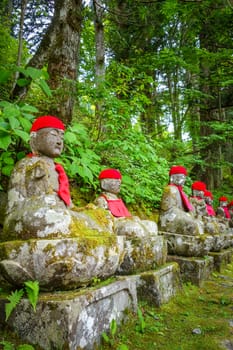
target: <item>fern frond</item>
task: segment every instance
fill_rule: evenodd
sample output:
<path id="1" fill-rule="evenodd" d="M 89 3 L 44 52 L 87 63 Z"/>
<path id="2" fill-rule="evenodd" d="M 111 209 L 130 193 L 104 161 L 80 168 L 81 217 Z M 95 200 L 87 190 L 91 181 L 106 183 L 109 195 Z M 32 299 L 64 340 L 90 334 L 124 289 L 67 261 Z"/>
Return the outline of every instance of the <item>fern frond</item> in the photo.
<path id="1" fill-rule="evenodd" d="M 5 304 L 6 321 L 7 321 L 10 315 L 20 301 L 24 293 L 24 290 L 22 289 L 18 290 L 17 290 L 11 293 L 7 298 L 10 302 Z"/>
<path id="2" fill-rule="evenodd" d="M 28 298 L 32 306 L 34 311 L 36 311 L 36 306 L 38 301 L 39 291 L 39 282 L 37 281 L 26 281 L 25 283 L 24 281 L 25 288 L 27 295 Z"/>

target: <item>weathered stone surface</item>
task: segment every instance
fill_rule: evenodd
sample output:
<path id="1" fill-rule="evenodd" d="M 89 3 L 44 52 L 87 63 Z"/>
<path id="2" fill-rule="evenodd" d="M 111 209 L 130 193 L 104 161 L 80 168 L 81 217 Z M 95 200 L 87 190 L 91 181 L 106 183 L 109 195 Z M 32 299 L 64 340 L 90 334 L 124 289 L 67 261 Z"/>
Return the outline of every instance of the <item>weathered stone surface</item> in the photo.
<path id="1" fill-rule="evenodd" d="M 233 260 L 233 249 L 232 247 L 230 248 L 224 249 L 219 252 L 209 252 L 209 254 L 208 255 L 214 258 L 214 269 L 219 272 L 221 272 L 223 268 Z"/>
<path id="2" fill-rule="evenodd" d="M 39 345 L 43 349 L 47 350 L 64 349 L 69 350 L 84 349 L 89 350 L 94 348 L 94 344 L 100 342 L 102 332 L 109 330 L 112 319 L 119 323 L 126 317 L 127 308 L 136 311 L 137 303 L 136 282 L 130 278 L 122 278 L 122 279 L 97 289 L 89 289 L 77 291 L 46 293 L 41 293 L 37 307 L 36 312 L 34 312 L 27 299 L 23 299 L 10 317 L 8 323 L 19 335 L 21 338 L 30 343 Z M 4 323 L 4 315 L 0 313 L 0 323 Z M 0 305 L 4 304 L 5 300 L 0 298 Z"/>
<path id="3" fill-rule="evenodd" d="M 182 282 L 190 282 L 193 284 L 198 286 L 202 286 L 203 282 L 207 279 L 208 279 L 210 275 L 214 270 L 214 261 L 213 257 L 209 256 L 204 257 L 206 258 L 190 257 L 184 257 L 172 255 L 168 255 L 167 257 L 167 261 L 170 262 L 175 262 L 179 263 Z"/>
<path id="4" fill-rule="evenodd" d="M 114 219 L 114 232 L 118 235 L 124 235 L 130 238 L 131 237 L 137 237 L 139 237 L 138 238 L 155 235 L 154 236 L 158 235 L 158 230 L 157 225 L 155 222 L 148 220 L 141 220 L 137 217 L 133 216 L 135 217 L 126 218 L 122 218 Z"/>
<path id="5" fill-rule="evenodd" d="M 163 195 L 161 201 L 161 207 L 159 221 L 159 230 L 179 234 L 190 235 L 194 236 L 199 235 L 204 233 L 204 226 L 202 221 L 195 218 L 193 211 L 187 212 L 185 210 L 181 198 L 180 193 L 177 186 L 171 186 L 169 185 L 164 188 Z"/>
<path id="6" fill-rule="evenodd" d="M 175 295 L 182 287 L 181 282 L 180 269 L 177 263 L 173 262 L 173 263 L 166 264 L 154 271 L 150 271 L 144 272 L 136 276 L 138 299 L 145 300 L 153 305 L 160 306 L 165 303 L 169 301 L 171 297 Z"/>
<path id="7" fill-rule="evenodd" d="M 112 282 L 108 285 L 97 288 L 89 288 L 72 291 L 47 293 L 40 293 L 38 305 L 35 313 L 27 299 L 23 299 L 14 310 L 7 323 L 11 327 L 17 332 L 22 339 L 32 344 L 39 345 L 42 349 L 49 350 L 58 350 L 62 349 L 71 350 L 81 349 L 90 350 L 94 349 L 96 344 L 100 343 L 102 333 L 110 331 L 110 325 L 113 318 L 118 324 L 123 320 L 127 319 L 127 310 L 136 311 L 138 306 L 138 299 L 147 300 L 156 305 L 160 305 L 167 302 L 181 287 L 180 280 L 179 265 L 175 263 L 170 263 L 155 270 L 131 276 L 123 277 L 118 277 L 116 281 Z M 5 318 L 4 305 L 7 300 L 0 296 L 0 326 L 5 325 Z"/>
<path id="8" fill-rule="evenodd" d="M 162 265 L 166 262 L 167 250 L 167 243 L 163 236 L 151 236 L 153 235 L 141 238 L 137 237 L 130 239 L 129 237 L 125 237 L 124 255 L 124 259 L 121 265 L 117 268 L 117 273 L 126 275 L 149 270 L 154 269 Z"/>
<path id="9" fill-rule="evenodd" d="M 90 236 L 62 239 L 39 240 L 33 239 L 26 241 L 10 241 L 0 243 L 0 272 L 5 279 L 10 283 L 15 286 L 21 285 L 24 281 L 31 280 L 38 280 L 41 290 L 59 290 L 72 289 L 90 284 L 93 278 L 97 277 L 102 279 L 113 275 L 122 261 L 124 256 L 124 237 L 120 236 L 99 234 L 95 236 Z"/>
<path id="10" fill-rule="evenodd" d="M 227 233 L 223 233 L 216 235 L 214 235 L 214 243 L 212 248 L 211 251 L 218 252 L 222 251 L 221 250 L 232 246 L 233 242 L 233 236 L 231 232 L 229 230 Z"/>
<path id="11" fill-rule="evenodd" d="M 166 232 L 159 232 L 167 239 L 168 247 L 168 254 L 169 254 L 187 257 L 202 257 L 208 254 L 208 252 L 212 250 L 215 240 L 214 236 L 208 235 L 191 236 L 187 235 L 170 233 Z"/>

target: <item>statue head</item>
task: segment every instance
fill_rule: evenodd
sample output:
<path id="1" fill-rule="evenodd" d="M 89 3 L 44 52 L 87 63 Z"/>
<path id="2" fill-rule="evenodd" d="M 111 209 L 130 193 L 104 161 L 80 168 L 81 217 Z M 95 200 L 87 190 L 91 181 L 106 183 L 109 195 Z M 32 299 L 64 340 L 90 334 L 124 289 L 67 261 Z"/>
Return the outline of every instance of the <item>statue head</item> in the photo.
<path id="1" fill-rule="evenodd" d="M 214 204 L 213 203 L 213 196 L 211 192 L 207 190 L 205 190 L 204 193 L 204 198 L 206 203 L 210 205 Z"/>
<path id="2" fill-rule="evenodd" d="M 121 181 L 122 177 L 120 172 L 118 170 L 114 169 L 106 169 L 102 171 L 101 171 L 99 175 L 99 178 L 102 191 L 103 190 L 114 194 L 118 194 L 120 191 Z"/>
<path id="3" fill-rule="evenodd" d="M 193 183 L 191 187 L 192 188 L 192 192 L 193 196 L 202 198 L 203 200 L 204 196 L 204 193 L 206 189 L 206 185 L 205 183 L 200 181 L 197 181 Z"/>
<path id="4" fill-rule="evenodd" d="M 63 143 L 64 133 L 65 127 L 61 120 L 56 117 L 52 116 L 41 116 L 36 119 L 32 125 L 30 132 L 30 146 L 33 153 L 37 155 L 44 155 L 48 157 L 53 158 L 58 157 L 61 153 L 63 149 Z"/>
<path id="5" fill-rule="evenodd" d="M 221 196 L 219 199 L 219 206 L 222 207 L 227 207 L 228 203 L 228 198 L 224 196 Z"/>
<path id="6" fill-rule="evenodd" d="M 179 186 L 183 186 L 185 183 L 186 178 L 187 174 L 187 169 L 182 166 L 172 166 L 170 169 L 169 173 L 170 179 L 170 183 Z"/>

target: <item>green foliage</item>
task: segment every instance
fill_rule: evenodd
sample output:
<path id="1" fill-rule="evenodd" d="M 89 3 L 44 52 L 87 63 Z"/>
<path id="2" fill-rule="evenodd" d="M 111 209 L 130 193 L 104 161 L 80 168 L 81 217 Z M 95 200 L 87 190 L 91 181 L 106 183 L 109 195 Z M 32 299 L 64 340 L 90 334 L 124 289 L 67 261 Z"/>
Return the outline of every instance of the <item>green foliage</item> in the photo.
<path id="1" fill-rule="evenodd" d="M 110 324 L 110 333 L 109 335 L 105 332 L 102 333 L 102 337 L 105 342 L 111 345 L 113 345 L 114 341 L 114 339 L 117 329 L 117 324 L 115 319 L 112 319 L 111 323 Z"/>
<path id="2" fill-rule="evenodd" d="M 15 345 L 10 342 L 6 341 L 1 341 L 0 344 L 1 345 L 3 346 L 3 350 L 32 350 L 36 349 L 32 346 L 28 344 L 24 344 L 17 346 L 13 346 Z"/>
<path id="3" fill-rule="evenodd" d="M 25 151 L 28 146 L 26 146 L 29 140 L 29 130 L 31 126 L 31 120 L 34 119 L 34 115 L 31 113 L 36 113 L 37 109 L 32 106 L 24 104 L 19 105 L 5 101 L 0 101 L 0 118 L 1 116 L 0 125 L 0 164 L 1 174 L 9 177 L 14 166 L 15 161 L 21 158 L 25 155 Z"/>
<path id="4" fill-rule="evenodd" d="M 94 187 L 96 186 L 96 180 L 98 176 L 100 169 L 100 163 L 99 165 L 100 158 L 96 152 L 92 150 L 93 144 L 89 136 L 88 131 L 82 124 L 74 123 L 66 130 L 64 141 L 65 141 L 65 146 L 64 151 L 62 157 L 62 161 L 67 171 L 68 177 L 79 180 L 78 178 L 82 180 L 82 185 L 90 184 Z"/>
<path id="5" fill-rule="evenodd" d="M 6 317 L 6 321 L 7 321 L 9 317 L 12 312 L 16 307 L 20 301 L 22 297 L 24 294 L 24 290 L 22 289 L 14 291 L 6 298 L 10 301 L 5 306 Z"/>
<path id="6" fill-rule="evenodd" d="M 232 317 L 232 288 L 233 264 L 231 263 L 219 272 L 215 272 L 214 275 L 204 282 L 201 288 L 190 283 L 183 284 L 183 288 L 166 303 L 158 307 L 153 304 L 149 304 L 144 301 L 140 301 L 139 306 L 141 313 L 129 313 L 127 322 L 119 326 L 118 330 L 111 345 L 104 341 L 100 348 L 102 350 L 112 350 L 117 349 L 120 342 L 124 343 L 129 349 L 146 350 L 166 350 L 170 349 L 179 350 L 210 350 L 220 350 L 226 339 L 231 339 L 232 328 L 229 323 Z M 192 333 L 195 328 L 200 328 L 201 333 L 197 335 Z"/>
<path id="7" fill-rule="evenodd" d="M 29 133 L 31 126 L 32 120 L 34 120 L 35 116 L 38 112 L 37 108 L 25 102 L 10 102 L 3 99 L 0 103 L 0 166 L 1 174 L 7 177 L 9 177 L 16 161 L 22 158 L 28 150 Z M 51 96 L 51 92 L 46 82 L 48 76 L 45 70 L 41 70 L 30 67 L 24 69 L 19 67 L 17 71 L 24 75 L 25 78 L 20 78 L 18 82 L 20 86 L 24 86 L 28 84 L 32 81 L 34 85 L 38 87 L 42 92 L 48 96 Z M 5 83 L 5 78 L 7 79 L 8 75 L 12 74 L 13 70 L 12 69 L 8 71 L 0 71 L 0 85 Z M 2 189 L 1 184 L 0 189 Z"/>
<path id="8" fill-rule="evenodd" d="M 26 294 L 32 306 L 34 311 L 36 311 L 36 307 L 38 299 L 39 293 L 39 285 L 38 281 L 27 281 L 23 284 L 25 285 Z"/>
<path id="9" fill-rule="evenodd" d="M 32 306 L 34 311 L 36 310 L 36 306 L 38 301 L 39 291 L 39 285 L 38 281 L 27 281 L 25 282 L 24 283 L 24 287 L 19 290 L 12 291 L 10 295 L 6 297 L 9 301 L 10 302 L 5 304 L 6 320 L 7 321 L 13 311 L 19 303 L 22 298 L 25 294 L 28 298 L 30 303 Z"/>
<path id="10" fill-rule="evenodd" d="M 46 95 L 49 97 L 53 96 L 52 95 L 51 91 L 47 83 L 46 84 L 46 80 L 48 80 L 49 76 L 46 70 L 42 69 L 38 69 L 31 67 L 24 68 L 18 67 L 18 71 L 24 76 L 20 77 L 17 81 L 17 85 L 21 86 L 21 87 L 29 85 L 32 81 L 34 85 L 38 86 L 44 93 Z"/>
<path id="11" fill-rule="evenodd" d="M 110 331 L 108 335 L 105 331 L 104 333 L 103 331 L 102 336 L 103 341 L 107 344 L 112 348 L 113 345 L 115 345 L 115 338 L 117 331 L 117 324 L 115 319 L 112 319 L 111 323 L 110 324 Z M 124 343 L 119 343 L 117 346 L 116 350 L 128 350 L 128 349 L 127 345 L 123 344 Z"/>
<path id="12" fill-rule="evenodd" d="M 123 176 L 121 188 L 121 194 L 126 202 L 131 204 L 142 202 L 146 203 L 151 208 L 159 204 L 163 188 L 167 180 L 168 169 L 168 165 L 165 158 L 159 156 L 160 146 L 146 139 L 139 131 L 133 130 L 127 130 L 120 135 L 116 134 L 103 141 L 98 143 L 95 148 L 97 153 L 101 154 L 103 164 L 107 167 L 119 168 Z"/>
<path id="13" fill-rule="evenodd" d="M 141 310 L 139 307 L 137 311 L 138 318 L 138 322 L 136 326 L 136 331 L 141 332 L 139 333 L 144 333 L 146 327 L 146 323 Z"/>

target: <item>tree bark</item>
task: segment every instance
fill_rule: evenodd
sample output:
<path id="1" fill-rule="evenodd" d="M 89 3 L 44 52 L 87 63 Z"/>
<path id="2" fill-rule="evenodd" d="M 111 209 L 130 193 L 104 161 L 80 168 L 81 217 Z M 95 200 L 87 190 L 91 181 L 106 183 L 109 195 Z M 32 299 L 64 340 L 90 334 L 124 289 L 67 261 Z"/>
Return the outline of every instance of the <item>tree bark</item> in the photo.
<path id="1" fill-rule="evenodd" d="M 49 113 L 54 114 L 60 118 L 65 124 L 70 124 L 72 117 L 72 113 L 75 99 L 77 74 L 78 56 L 82 19 L 82 0 L 55 0 L 55 9 L 53 18 L 35 54 L 29 62 L 27 66 L 34 67 L 40 69 L 46 65 L 50 77 L 48 83 L 53 92 L 53 100 L 51 104 Z M 14 97 L 21 95 L 26 93 L 25 88 L 22 88 L 16 85 L 14 92 Z"/>
<path id="2" fill-rule="evenodd" d="M 95 77 L 96 87 L 100 89 L 103 82 L 105 78 L 105 52 L 104 29 L 103 19 L 104 13 L 104 7 L 101 0 L 93 0 L 94 17 L 95 37 L 96 60 L 95 65 Z M 96 119 L 98 122 L 99 135 L 104 131 L 104 127 L 102 117 L 102 110 L 103 104 L 100 99 L 96 104 Z"/>

